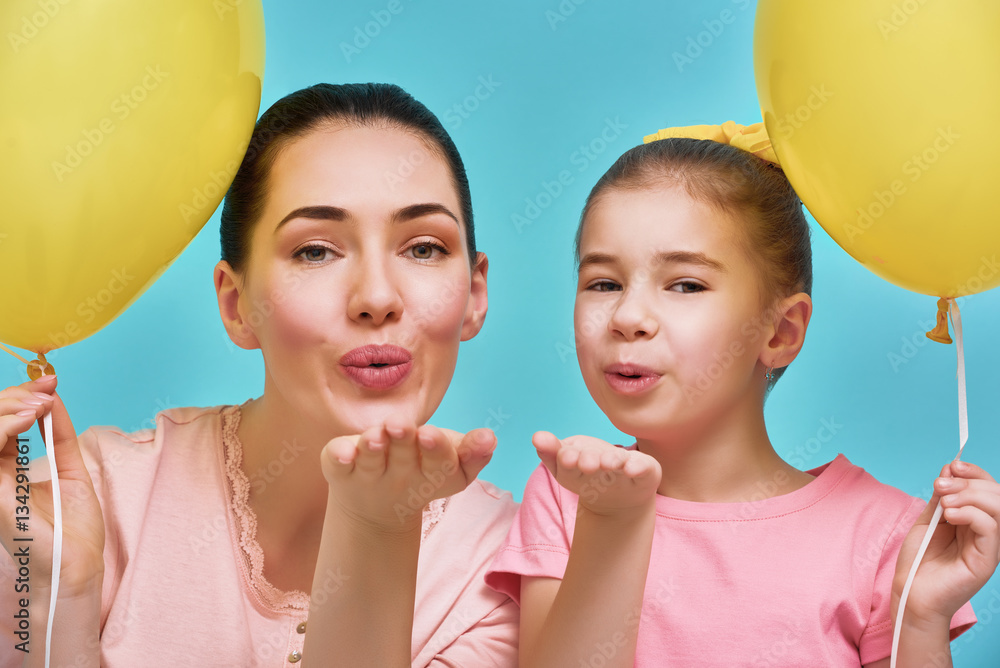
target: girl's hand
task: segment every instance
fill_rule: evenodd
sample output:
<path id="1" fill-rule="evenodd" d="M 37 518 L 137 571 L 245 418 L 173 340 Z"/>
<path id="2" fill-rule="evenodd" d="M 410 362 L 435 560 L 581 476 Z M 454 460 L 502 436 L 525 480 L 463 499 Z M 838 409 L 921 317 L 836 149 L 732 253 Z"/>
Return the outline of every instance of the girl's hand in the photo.
<path id="1" fill-rule="evenodd" d="M 990 579 L 1000 561 L 1000 484 L 978 466 L 960 461 L 947 464 L 934 484 L 934 495 L 904 540 L 897 563 L 894 579 L 892 608 L 894 617 L 906 578 L 939 498 L 944 509 L 942 521 L 937 527 L 913 582 L 905 615 L 918 622 L 950 625 L 952 615 Z"/>
<path id="2" fill-rule="evenodd" d="M 661 465 L 652 457 L 638 451 L 622 449 L 597 438 L 585 436 L 574 436 L 561 440 L 548 432 L 541 431 L 534 434 L 532 441 L 543 464 L 563 487 L 579 496 L 579 506 L 599 515 L 612 515 L 643 507 L 655 502 L 655 495 L 661 479 Z"/>
<path id="3" fill-rule="evenodd" d="M 105 530 L 101 509 L 89 474 L 85 467 L 72 423 L 62 402 L 55 393 L 57 378 L 51 375 L 0 391 L 0 541 L 9 554 L 14 555 L 26 545 L 30 546 L 32 588 L 43 589 L 49 586 L 51 575 L 53 520 L 52 483 L 31 480 L 31 472 L 17 471 L 25 462 L 19 462 L 17 436 L 26 432 L 35 421 L 52 411 L 53 439 L 60 484 L 63 530 L 60 587 L 60 597 L 92 593 L 95 585 L 99 593 L 104 569 L 103 555 Z M 13 541 L 14 537 L 32 537 L 32 542 Z M 29 516 L 19 524 L 16 516 Z"/>
<path id="4" fill-rule="evenodd" d="M 432 500 L 449 496 L 465 489 L 488 463 L 496 445 L 496 437 L 490 429 L 480 428 L 464 434 L 427 425 L 418 426 L 412 421 L 391 416 L 383 425 L 369 429 L 359 436 L 346 436 L 333 439 L 325 447 L 321 456 L 322 467 L 331 489 L 331 497 L 346 514 L 375 528 L 390 532 L 410 529 L 420 525 L 423 507 Z"/>

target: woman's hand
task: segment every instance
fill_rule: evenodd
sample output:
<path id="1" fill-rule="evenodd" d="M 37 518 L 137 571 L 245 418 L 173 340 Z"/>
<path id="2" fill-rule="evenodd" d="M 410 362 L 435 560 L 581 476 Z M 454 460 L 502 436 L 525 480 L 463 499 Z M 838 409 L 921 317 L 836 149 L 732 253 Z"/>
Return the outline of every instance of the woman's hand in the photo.
<path id="1" fill-rule="evenodd" d="M 661 467 L 653 457 L 635 450 L 627 450 L 590 436 L 574 436 L 561 440 L 548 432 L 541 431 L 534 434 L 532 441 L 543 464 L 563 487 L 579 496 L 579 506 L 599 515 L 609 515 L 644 507 L 653 502 L 661 477 Z"/>
<path id="2" fill-rule="evenodd" d="M 897 563 L 894 579 L 892 608 L 894 616 L 905 581 L 939 498 L 943 507 L 943 520 L 937 527 L 912 584 L 905 614 L 911 621 L 906 623 L 949 625 L 953 614 L 976 593 L 990 579 L 1000 561 L 1000 485 L 984 470 L 975 465 L 960 461 L 947 464 L 934 484 L 934 495 L 904 540 Z"/>
<path id="3" fill-rule="evenodd" d="M 391 416 L 383 425 L 369 429 L 359 436 L 336 437 L 326 445 L 321 455 L 322 467 L 331 489 L 331 500 L 335 499 L 342 511 L 355 519 L 384 531 L 403 531 L 420 524 L 423 507 L 432 500 L 449 496 L 465 489 L 489 461 L 496 445 L 496 438 L 491 430 L 482 427 L 464 434 L 427 425 L 418 426 L 412 421 Z"/>
<path id="4" fill-rule="evenodd" d="M 10 555 L 30 545 L 32 590 L 47 589 L 51 580 L 53 521 L 52 482 L 37 482 L 22 470 L 25 459 L 19 460 L 17 436 L 26 432 L 35 421 L 52 411 L 53 439 L 60 484 L 63 530 L 60 587 L 60 598 L 92 594 L 95 588 L 99 594 L 104 570 L 103 553 L 105 534 L 103 518 L 90 476 L 85 467 L 73 426 L 65 408 L 55 391 L 57 383 L 56 377 L 51 375 L 0 391 L 0 540 Z M 27 515 L 26 530 L 15 517 Z M 32 542 L 13 541 L 14 537 L 32 537 Z"/>

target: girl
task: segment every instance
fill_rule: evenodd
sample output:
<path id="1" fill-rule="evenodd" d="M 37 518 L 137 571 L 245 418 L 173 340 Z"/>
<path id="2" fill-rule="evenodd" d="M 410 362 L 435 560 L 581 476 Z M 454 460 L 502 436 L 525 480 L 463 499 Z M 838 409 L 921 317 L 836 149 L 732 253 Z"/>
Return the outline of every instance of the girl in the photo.
<path id="1" fill-rule="evenodd" d="M 469 184 L 457 150 L 436 116 L 398 87 L 378 84 L 316 85 L 282 98 L 261 116 L 222 211 L 222 256 L 214 276 L 221 318 L 232 341 L 241 348 L 262 350 L 264 395 L 238 406 L 172 409 L 158 414 L 155 429 L 127 435 L 116 429 L 92 428 L 77 438 L 50 376 L 0 392 L 0 536 L 11 555 L 21 543 L 13 543 L 15 439 L 50 409 L 63 494 L 65 538 L 52 665 L 67 666 L 335 666 L 511 666 L 516 662 L 517 607 L 482 583 L 485 569 L 508 529 L 516 507 L 508 494 L 475 479 L 496 445 L 492 432 L 481 428 L 463 435 L 426 425 L 451 381 L 460 343 L 477 335 L 487 312 L 487 259 L 475 246 Z M 40 660 L 48 600 L 47 544 L 45 485 L 32 485 L 32 660 Z M 14 611 L 16 564 L 5 555 L 0 561 L 0 610 Z M 20 665 L 11 614 L 4 614 L 2 666 Z M 283 465 L 281 476 L 253 476 L 276 461 Z M 392 178 L 405 164 L 407 177 Z"/>
<path id="2" fill-rule="evenodd" d="M 945 517 L 913 587 L 904 623 L 899 666 L 947 665 L 950 639 L 975 622 L 967 600 L 987 581 L 999 561 L 1000 487 L 983 471 L 967 463 L 945 466 L 930 505 L 878 482 L 842 456 L 816 469 L 801 472 L 780 459 L 769 440 L 763 418 L 764 397 L 802 347 L 812 309 L 810 237 L 801 204 L 774 158 L 761 126 L 745 129 L 728 122 L 724 127 L 680 129 L 625 153 L 596 184 L 586 203 L 577 236 L 578 286 L 574 319 L 578 358 L 587 389 L 617 428 L 637 439 L 625 449 L 582 435 L 562 440 L 540 431 L 532 439 L 542 463 L 527 482 L 521 509 L 487 577 L 488 584 L 520 601 L 522 666 L 887 666 L 898 594 L 938 496 L 944 493 Z"/>

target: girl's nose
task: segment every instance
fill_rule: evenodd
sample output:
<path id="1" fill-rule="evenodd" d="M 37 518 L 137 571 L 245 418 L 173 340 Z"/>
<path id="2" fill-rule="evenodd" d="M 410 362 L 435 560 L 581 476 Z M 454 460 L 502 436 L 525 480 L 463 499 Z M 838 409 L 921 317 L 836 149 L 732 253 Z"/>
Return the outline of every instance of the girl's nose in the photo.
<path id="1" fill-rule="evenodd" d="M 639 291 L 626 289 L 614 305 L 609 321 L 608 328 L 613 337 L 622 338 L 627 341 L 631 341 L 642 338 L 651 338 L 658 332 L 658 323 L 648 306 L 643 296 Z"/>
<path id="2" fill-rule="evenodd" d="M 351 319 L 363 324 L 371 324 L 377 326 L 388 320 L 398 319 L 402 315 L 403 303 L 398 287 L 386 264 L 373 261 L 369 258 L 361 258 L 348 302 L 348 314 Z"/>

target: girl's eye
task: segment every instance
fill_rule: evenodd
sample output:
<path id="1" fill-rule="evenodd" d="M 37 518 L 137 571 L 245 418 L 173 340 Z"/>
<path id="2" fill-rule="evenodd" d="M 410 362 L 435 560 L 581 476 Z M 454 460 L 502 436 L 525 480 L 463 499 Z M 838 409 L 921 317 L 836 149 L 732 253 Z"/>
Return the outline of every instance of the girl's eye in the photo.
<path id="1" fill-rule="evenodd" d="M 621 286 L 614 282 L 609 280 L 599 280 L 589 285 L 586 289 L 599 292 L 603 292 L 616 291 L 621 289 Z"/>
<path id="2" fill-rule="evenodd" d="M 413 258 L 419 260 L 431 260 L 436 258 L 437 254 L 450 255 L 449 251 L 441 245 L 429 242 L 421 242 L 411 246 L 407 249 Z"/>
<path id="3" fill-rule="evenodd" d="M 685 293 L 691 293 L 704 291 L 705 287 L 701 284 L 689 281 L 682 281 L 672 285 L 669 289 Z M 683 289 L 680 290 L 675 290 L 673 289 L 679 286 Z"/>
<path id="4" fill-rule="evenodd" d="M 294 257 L 303 259 L 308 263 L 321 263 L 332 259 L 333 252 L 329 247 L 317 245 L 312 245 L 301 248 L 294 253 Z"/>

